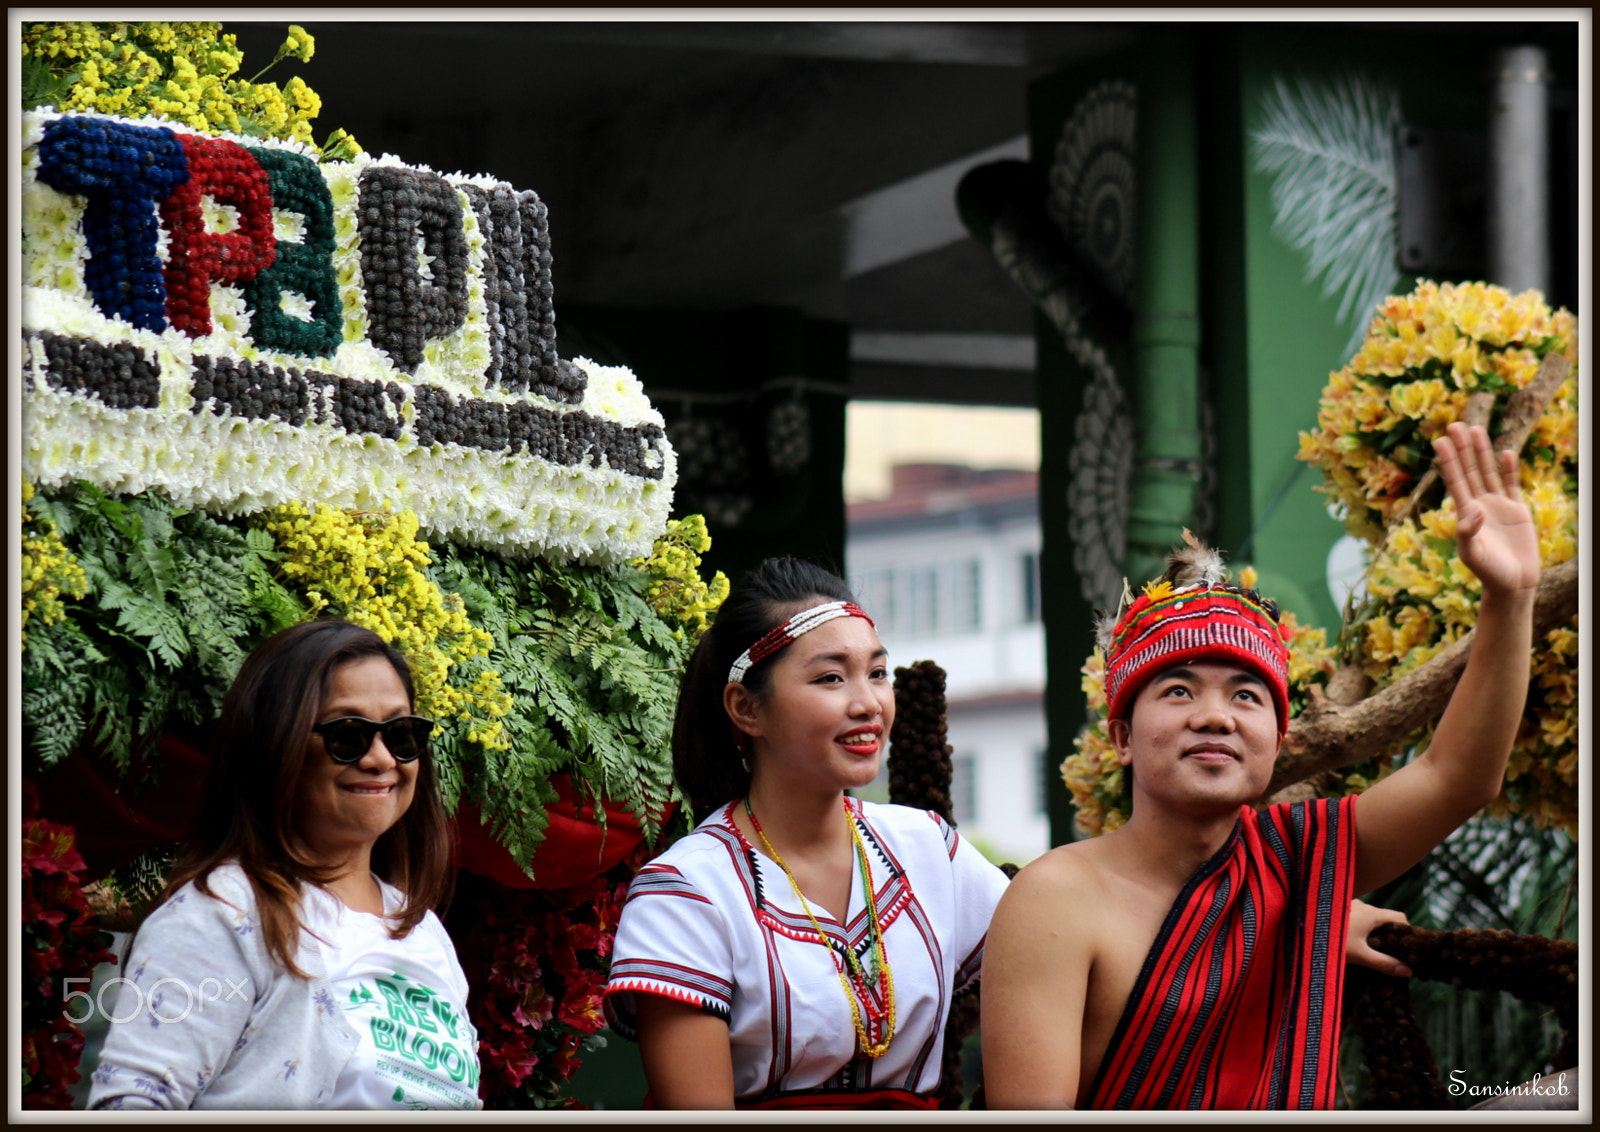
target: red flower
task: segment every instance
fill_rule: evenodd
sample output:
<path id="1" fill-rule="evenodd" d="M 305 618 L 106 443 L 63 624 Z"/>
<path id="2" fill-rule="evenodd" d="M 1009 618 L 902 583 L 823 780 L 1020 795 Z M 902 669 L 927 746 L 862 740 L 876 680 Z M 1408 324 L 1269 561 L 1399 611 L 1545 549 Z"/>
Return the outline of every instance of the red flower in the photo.
<path id="1" fill-rule="evenodd" d="M 75 847 L 75 833 L 70 827 L 39 819 L 37 795 L 31 782 L 23 781 L 22 915 L 24 975 L 21 998 L 24 1081 L 22 1101 L 25 1108 L 69 1108 L 69 1086 L 79 1081 L 77 1067 L 83 1044 L 82 1032 L 63 1015 L 59 989 L 66 978 L 90 976 L 96 964 L 116 961 L 102 946 L 83 894 L 79 874 L 85 866 Z"/>
<path id="2" fill-rule="evenodd" d="M 38 820 L 24 826 L 22 848 L 24 875 L 30 872 L 51 874 L 63 872 L 81 873 L 87 867 L 75 847 L 75 832 L 69 827 Z"/>

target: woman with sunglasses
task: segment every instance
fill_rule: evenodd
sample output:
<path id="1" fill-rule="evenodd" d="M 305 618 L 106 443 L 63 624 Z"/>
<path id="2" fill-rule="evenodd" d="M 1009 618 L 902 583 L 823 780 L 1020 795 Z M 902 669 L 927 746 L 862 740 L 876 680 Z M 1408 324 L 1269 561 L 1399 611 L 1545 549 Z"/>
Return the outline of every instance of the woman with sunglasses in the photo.
<path id="1" fill-rule="evenodd" d="M 686 667 L 673 735 L 674 770 L 702 823 L 638 873 L 620 921 L 604 1006 L 613 1029 L 639 1041 L 652 1106 L 667 1108 L 930 1108 L 941 1071 L 944 1029 L 954 997 L 976 982 L 989 918 L 1007 882 L 1004 874 L 930 811 L 858 801 L 845 794 L 875 779 L 896 711 L 886 655 L 873 624 L 838 577 L 802 561 L 776 558 L 736 584 Z"/>
<path id="2" fill-rule="evenodd" d="M 132 941 L 89 1097 L 89 1108 L 232 1109 L 477 1109 L 477 1038 L 466 1012 L 467 984 L 451 942 L 433 910 L 447 899 L 453 880 L 449 830 L 427 746 L 433 723 L 413 714 L 413 687 L 407 662 L 376 634 L 343 621 L 323 620 L 294 626 L 269 638 L 248 657 L 226 697 L 213 733 L 212 760 L 199 816 L 164 892 Z"/>

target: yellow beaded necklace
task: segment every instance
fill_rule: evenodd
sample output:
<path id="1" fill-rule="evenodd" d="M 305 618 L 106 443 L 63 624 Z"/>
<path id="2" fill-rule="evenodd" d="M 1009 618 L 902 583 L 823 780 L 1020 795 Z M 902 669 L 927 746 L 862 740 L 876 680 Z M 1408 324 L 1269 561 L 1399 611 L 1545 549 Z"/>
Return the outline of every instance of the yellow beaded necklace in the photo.
<path id="1" fill-rule="evenodd" d="M 862 1017 L 861 1003 L 866 1004 L 869 1016 L 874 1016 L 868 996 L 868 983 L 852 948 L 846 945 L 844 949 L 847 961 L 860 989 L 860 1003 L 845 973 L 845 964 L 841 962 L 811 909 L 791 871 L 766 836 L 746 796 L 744 807 L 765 851 L 782 869 L 813 926 L 819 940 L 832 957 L 850 1009 L 860 1049 L 868 1058 L 879 1058 L 887 1052 L 893 1039 L 896 1017 L 893 977 L 887 959 L 865 847 L 847 801 L 844 806 L 856 853 L 871 925 L 877 969 L 876 976 L 886 1001 L 884 1037 L 880 1043 L 871 1042 Z"/>

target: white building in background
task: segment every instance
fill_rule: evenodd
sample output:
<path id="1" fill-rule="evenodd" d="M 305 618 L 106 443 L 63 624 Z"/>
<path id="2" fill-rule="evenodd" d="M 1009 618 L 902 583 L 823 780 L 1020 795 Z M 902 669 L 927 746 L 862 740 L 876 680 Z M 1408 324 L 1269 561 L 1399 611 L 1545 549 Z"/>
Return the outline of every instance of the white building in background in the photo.
<path id="1" fill-rule="evenodd" d="M 894 469 L 891 496 L 848 507 L 847 579 L 876 623 L 893 667 L 931 659 L 947 672 L 948 741 L 953 749 L 952 801 L 958 828 L 997 862 L 1025 863 L 1050 847 L 1045 795 L 1044 640 L 1039 598 L 1040 530 L 1037 507 L 1038 474 L 1027 471 L 984 471 L 946 464 L 901 464 Z M 886 773 L 871 795 L 887 798 Z"/>

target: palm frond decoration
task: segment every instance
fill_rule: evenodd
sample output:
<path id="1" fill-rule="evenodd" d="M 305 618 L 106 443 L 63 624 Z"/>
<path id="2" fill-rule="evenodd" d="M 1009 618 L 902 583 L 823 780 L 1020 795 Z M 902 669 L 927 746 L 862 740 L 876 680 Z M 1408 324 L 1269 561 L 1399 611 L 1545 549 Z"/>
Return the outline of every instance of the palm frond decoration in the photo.
<path id="1" fill-rule="evenodd" d="M 1541 934 L 1553 938 L 1576 938 L 1577 916 L 1572 887 L 1577 865 L 1577 845 L 1563 830 L 1538 828 L 1522 817 L 1494 818 L 1485 814 L 1469 819 L 1407 876 L 1392 884 L 1385 905 L 1405 911 L 1413 924 L 1438 930 L 1469 929 L 1507 930 L 1521 934 Z"/>
<path id="2" fill-rule="evenodd" d="M 1355 319 L 1349 351 L 1358 348 L 1369 315 L 1395 287 L 1398 255 L 1397 178 L 1392 142 L 1401 117 L 1398 94 L 1387 86 L 1353 73 L 1330 83 L 1298 81 L 1291 86 L 1280 76 L 1262 98 L 1260 127 L 1251 133 L 1255 168 L 1274 177 L 1270 191 L 1274 214 L 1273 231 L 1307 256 L 1307 281 L 1321 277 L 1323 296 L 1340 295 L 1339 321 Z"/>

